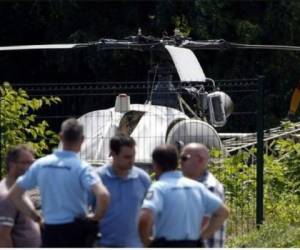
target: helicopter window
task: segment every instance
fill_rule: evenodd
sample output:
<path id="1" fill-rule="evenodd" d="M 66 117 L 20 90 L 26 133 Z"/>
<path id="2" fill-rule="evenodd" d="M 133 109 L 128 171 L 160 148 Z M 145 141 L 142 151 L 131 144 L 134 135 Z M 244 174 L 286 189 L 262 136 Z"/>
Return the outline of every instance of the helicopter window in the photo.
<path id="1" fill-rule="evenodd" d="M 221 104 L 221 99 L 218 97 L 214 97 L 212 98 L 212 102 L 215 118 L 215 120 L 218 122 L 222 122 L 223 120 L 224 119 L 222 113 L 223 115 L 223 110 L 221 108 L 222 102 Z"/>
<path id="2" fill-rule="evenodd" d="M 140 111 L 136 111 L 132 110 L 127 112 L 126 112 L 122 118 L 121 118 L 118 129 L 119 131 L 120 132 L 127 135 L 131 135 L 132 131 L 133 132 L 137 125 L 140 120 L 145 113 L 146 112 Z"/>
<path id="3" fill-rule="evenodd" d="M 222 102 L 220 93 L 216 92 L 208 95 L 209 112 L 210 120 L 211 124 L 216 127 L 224 126 L 224 125 L 226 122 L 226 117 L 224 107 L 224 103 Z"/>

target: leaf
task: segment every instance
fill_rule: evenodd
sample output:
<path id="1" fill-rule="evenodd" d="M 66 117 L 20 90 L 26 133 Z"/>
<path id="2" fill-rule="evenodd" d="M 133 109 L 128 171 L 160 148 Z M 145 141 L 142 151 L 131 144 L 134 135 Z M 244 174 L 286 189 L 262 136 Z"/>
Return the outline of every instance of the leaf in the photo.
<path id="1" fill-rule="evenodd" d="M 0 86 L 1 96 L 1 111 L 0 115 L 1 121 L 1 157 L 4 157 L 6 151 L 8 146 L 31 142 L 32 146 L 37 150 L 37 155 L 40 156 L 46 153 L 49 149 L 47 142 L 50 146 L 58 143 L 58 136 L 52 131 L 48 129 L 49 125 L 46 121 L 37 122 L 36 120 L 37 114 L 34 112 L 39 110 L 45 104 L 51 104 L 60 100 L 59 98 L 53 97 L 49 98 L 45 97 L 39 98 L 30 98 L 25 90 L 19 89 L 17 90 L 13 89 L 9 83 L 5 82 Z M 2 174 L 4 173 L 3 160 L 1 163 L 0 161 Z"/>

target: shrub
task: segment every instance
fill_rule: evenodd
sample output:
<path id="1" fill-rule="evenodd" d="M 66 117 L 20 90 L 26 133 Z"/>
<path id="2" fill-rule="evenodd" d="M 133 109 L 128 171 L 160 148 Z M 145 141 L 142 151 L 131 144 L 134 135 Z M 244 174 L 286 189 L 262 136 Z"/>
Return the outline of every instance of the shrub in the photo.
<path id="1" fill-rule="evenodd" d="M 264 154 L 264 214 L 266 221 L 275 219 L 289 223 L 300 223 L 300 198 L 299 194 L 300 172 L 300 144 L 288 139 L 281 139 L 273 142 L 272 146 L 271 154 Z M 228 226 L 227 233 L 230 239 L 238 235 L 241 235 L 255 229 L 256 217 L 256 153 L 255 148 L 251 149 L 223 159 L 221 163 L 213 163 L 210 168 L 217 178 L 224 184 L 226 199 L 231 211 L 230 217 L 228 221 Z M 212 152 L 213 156 L 218 153 Z"/>
<path id="2" fill-rule="evenodd" d="M 8 147 L 22 143 L 30 143 L 39 157 L 49 150 L 51 145 L 56 145 L 58 141 L 58 137 L 49 127 L 48 123 L 45 121 L 38 122 L 35 112 L 40 109 L 45 105 L 50 106 L 51 104 L 60 102 L 59 97 L 52 97 L 30 98 L 26 92 L 21 89 L 16 90 L 7 82 L 0 86 L 1 99 L 0 106 L 0 135 L 1 155 L 1 159 L 4 157 Z M 3 161 L 4 160 L 0 160 L 0 175 L 4 174 Z"/>
<path id="3" fill-rule="evenodd" d="M 247 248 L 278 248 L 285 247 L 283 248 L 294 247 L 300 247 L 300 224 L 296 225 L 292 225 L 286 222 L 276 220 L 276 219 L 272 222 L 266 223 L 260 227 L 260 230 L 256 229 L 244 235 L 235 238 L 231 240 L 227 243 L 227 247 L 238 248 L 244 247 Z"/>

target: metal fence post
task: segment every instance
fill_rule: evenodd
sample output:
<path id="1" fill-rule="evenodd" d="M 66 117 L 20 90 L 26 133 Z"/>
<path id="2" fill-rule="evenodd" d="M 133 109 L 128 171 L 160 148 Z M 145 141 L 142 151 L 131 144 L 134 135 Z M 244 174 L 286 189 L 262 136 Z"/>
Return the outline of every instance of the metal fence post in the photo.
<path id="1" fill-rule="evenodd" d="M 256 185 L 256 223 L 258 227 L 263 223 L 264 219 L 264 188 L 263 184 L 264 178 L 264 140 L 263 142 L 264 136 L 264 77 L 260 76 L 258 79 L 258 84 L 257 107 L 257 151 L 256 155 L 257 159 L 257 171 L 256 176 L 257 174 Z"/>
<path id="2" fill-rule="evenodd" d="M 1 121 L 2 115 L 2 99 L 0 96 L 0 179 L 2 179 L 3 164 L 2 153 L 3 147 L 2 149 L 3 144 L 2 137 L 2 119 Z"/>

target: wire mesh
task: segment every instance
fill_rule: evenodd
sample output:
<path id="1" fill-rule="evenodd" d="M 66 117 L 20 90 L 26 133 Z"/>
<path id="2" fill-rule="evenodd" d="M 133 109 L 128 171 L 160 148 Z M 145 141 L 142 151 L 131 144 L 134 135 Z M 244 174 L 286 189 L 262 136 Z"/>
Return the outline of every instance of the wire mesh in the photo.
<path id="1" fill-rule="evenodd" d="M 216 89 L 209 83 L 188 83 L 161 81 L 159 85 L 154 86 L 146 82 L 118 82 L 50 83 L 31 84 L 25 83 L 14 84 L 15 88 L 23 88 L 31 97 L 56 96 L 61 98 L 61 103 L 44 108 L 38 112 L 38 119 L 47 120 L 51 128 L 57 132 L 62 121 L 69 117 L 78 117 L 85 126 L 85 140 L 81 153 L 81 158 L 96 166 L 100 166 L 110 160 L 109 153 L 109 140 L 114 134 L 121 132 L 132 136 L 137 142 L 136 164 L 141 167 L 151 172 L 151 152 L 157 146 L 164 143 L 173 143 L 179 147 L 181 141 L 185 144 L 191 142 L 200 142 L 206 144 L 211 150 L 211 162 L 208 169 L 223 183 L 225 190 L 226 202 L 232 212 L 227 223 L 227 236 L 232 237 L 245 233 L 256 226 L 256 160 L 255 151 L 256 139 L 255 134 L 256 130 L 257 108 L 256 98 L 257 94 L 257 79 L 236 80 L 216 80 Z M 234 103 L 234 112 L 226 120 L 226 125 L 222 127 L 213 127 L 210 123 L 210 113 L 207 107 L 200 106 L 205 100 L 205 95 L 219 89 L 229 95 Z M 194 86 L 202 95 L 192 96 L 185 90 Z M 118 95 L 123 93 L 127 95 L 122 96 L 116 101 Z"/>

